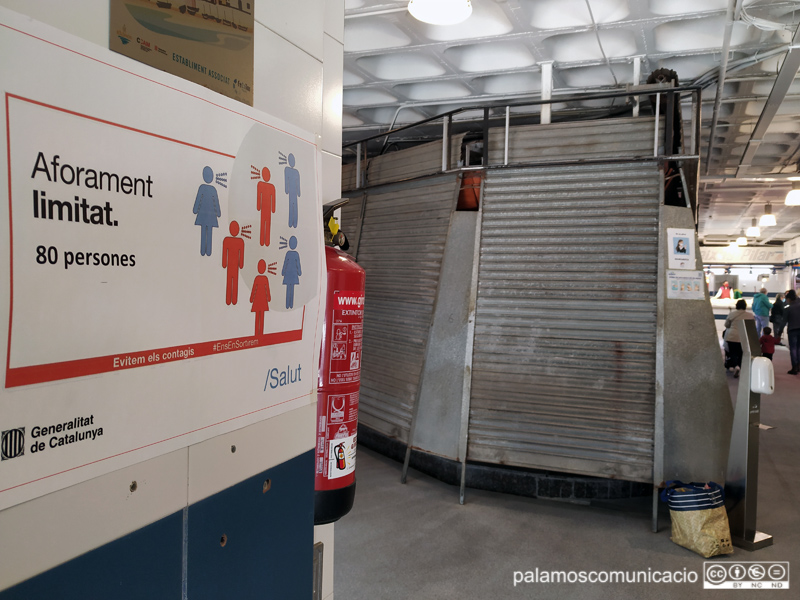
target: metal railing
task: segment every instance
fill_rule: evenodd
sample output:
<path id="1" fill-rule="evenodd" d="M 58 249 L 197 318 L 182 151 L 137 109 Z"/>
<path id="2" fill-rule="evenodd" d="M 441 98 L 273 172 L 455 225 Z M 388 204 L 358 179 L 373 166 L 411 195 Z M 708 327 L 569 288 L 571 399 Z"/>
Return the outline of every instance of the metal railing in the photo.
<path id="1" fill-rule="evenodd" d="M 370 158 L 368 152 L 369 141 L 384 138 L 384 148 L 392 135 L 442 121 L 442 172 L 496 168 L 509 166 L 509 134 L 511 127 L 512 109 L 548 105 L 555 103 L 580 102 L 620 98 L 633 99 L 630 104 L 634 116 L 638 114 L 638 96 L 654 96 L 654 135 L 652 156 L 633 157 L 634 160 L 655 159 L 662 161 L 699 161 L 701 113 L 701 88 L 697 86 L 670 87 L 665 84 L 652 84 L 633 87 L 623 91 L 595 93 L 570 96 L 560 96 L 546 100 L 533 100 L 498 104 L 466 106 L 345 144 L 343 148 L 355 148 L 356 156 L 355 188 L 359 189 L 365 186 L 363 165 Z M 450 168 L 450 150 L 454 116 L 471 111 L 483 111 L 481 128 L 483 145 L 481 164 Z M 505 109 L 503 163 L 491 164 L 489 160 L 489 144 L 490 112 L 499 109 Z M 675 153 L 675 125 L 676 109 L 684 95 L 691 95 L 691 139 L 689 145 L 683 144 Z M 658 139 L 661 116 L 665 118 L 663 139 Z M 515 163 L 515 167 L 520 165 L 553 164 L 544 160 L 530 163 Z M 604 162 L 603 159 L 583 159 L 579 162 Z M 660 142 L 663 142 L 664 153 L 659 153 Z M 519 115 L 520 118 L 530 118 L 530 115 Z"/>

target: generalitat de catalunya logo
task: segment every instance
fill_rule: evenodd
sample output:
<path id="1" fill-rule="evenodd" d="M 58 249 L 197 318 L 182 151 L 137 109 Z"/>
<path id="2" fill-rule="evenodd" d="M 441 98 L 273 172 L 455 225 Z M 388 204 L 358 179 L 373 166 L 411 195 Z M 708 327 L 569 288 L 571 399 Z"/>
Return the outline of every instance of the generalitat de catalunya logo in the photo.
<path id="1" fill-rule="evenodd" d="M 3 461 L 19 457 L 24 454 L 25 434 L 25 427 L 2 431 L 0 434 L 0 459 Z"/>

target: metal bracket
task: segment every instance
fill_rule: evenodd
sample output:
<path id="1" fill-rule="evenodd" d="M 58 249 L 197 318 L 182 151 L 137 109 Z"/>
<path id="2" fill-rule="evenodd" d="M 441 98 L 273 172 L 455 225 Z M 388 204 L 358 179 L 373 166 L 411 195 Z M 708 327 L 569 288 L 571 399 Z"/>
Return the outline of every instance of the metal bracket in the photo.
<path id="1" fill-rule="evenodd" d="M 323 567 L 324 545 L 322 542 L 316 542 L 313 547 L 313 577 L 312 600 L 322 600 L 323 596 Z"/>

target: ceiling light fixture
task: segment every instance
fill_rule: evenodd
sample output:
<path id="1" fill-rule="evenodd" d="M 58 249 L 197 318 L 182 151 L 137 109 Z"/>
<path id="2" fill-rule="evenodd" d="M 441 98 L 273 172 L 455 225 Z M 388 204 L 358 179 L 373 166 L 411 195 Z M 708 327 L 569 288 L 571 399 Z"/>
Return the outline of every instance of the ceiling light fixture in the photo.
<path id="1" fill-rule="evenodd" d="M 470 0 L 410 0 L 408 7 L 409 13 L 418 20 L 435 25 L 452 25 L 460 23 L 466 20 L 472 13 L 472 6 Z"/>
<path id="2" fill-rule="evenodd" d="M 785 198 L 785 205 L 790 206 L 800 206 L 800 181 L 792 181 L 792 189 L 787 194 Z"/>
<path id="3" fill-rule="evenodd" d="M 748 242 L 747 241 L 743 228 L 740 232 L 740 236 L 736 239 L 736 242 L 735 242 L 737 246 L 746 246 Z"/>
<path id="4" fill-rule="evenodd" d="M 760 229 L 757 224 L 757 219 L 753 217 L 751 227 L 747 228 L 746 235 L 749 237 L 760 237 Z"/>
<path id="5" fill-rule="evenodd" d="M 773 226 L 777 225 L 776 219 L 771 210 L 771 205 L 768 201 L 765 206 L 764 213 L 761 217 L 759 223 L 761 227 Z"/>
<path id="6" fill-rule="evenodd" d="M 736 241 L 732 241 L 728 246 L 728 249 L 731 250 L 735 250 L 739 248 L 739 246 Z"/>

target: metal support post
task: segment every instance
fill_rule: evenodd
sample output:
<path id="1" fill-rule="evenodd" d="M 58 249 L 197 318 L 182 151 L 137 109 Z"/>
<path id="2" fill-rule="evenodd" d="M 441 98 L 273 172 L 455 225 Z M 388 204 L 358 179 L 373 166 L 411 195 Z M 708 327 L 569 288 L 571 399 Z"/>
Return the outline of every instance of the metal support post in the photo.
<path id="1" fill-rule="evenodd" d="M 489 114 L 490 108 L 484 108 L 483 123 L 483 141 L 482 164 L 483 168 L 487 168 L 489 164 Z"/>
<path id="2" fill-rule="evenodd" d="M 659 122 L 660 112 L 660 103 L 661 93 L 656 93 L 655 120 L 654 143 L 653 156 L 656 157 L 658 156 L 658 137 Z"/>
<path id="3" fill-rule="evenodd" d="M 357 156 L 356 163 L 355 186 L 356 189 L 360 189 L 361 185 L 361 143 L 359 142 L 356 147 L 357 151 L 356 152 Z"/>
<path id="4" fill-rule="evenodd" d="M 504 151 L 504 165 L 508 165 L 509 141 L 510 119 L 510 107 L 506 106 L 505 125 Z"/>
<path id="5" fill-rule="evenodd" d="M 636 56 L 633 60 L 633 86 L 640 86 L 641 74 L 641 56 Z M 633 103 L 632 116 L 635 118 L 639 116 L 640 104 L 639 96 L 633 96 Z"/>
<path id="6" fill-rule="evenodd" d="M 676 94 L 671 92 L 666 92 L 665 123 L 665 132 L 664 153 L 669 156 L 675 154 L 673 146 L 675 141 L 674 130 L 674 123 Z"/>
<path id="7" fill-rule="evenodd" d="M 541 94 L 542 100 L 551 100 L 552 96 L 553 82 L 552 72 L 553 66 L 553 61 L 541 63 Z M 541 104 L 541 111 L 540 124 L 547 124 L 551 123 L 552 107 L 550 103 Z"/>
<path id="8" fill-rule="evenodd" d="M 443 120 L 442 147 L 442 164 L 441 169 L 443 173 L 447 171 L 449 167 L 449 132 L 450 118 L 449 116 Z"/>
<path id="9" fill-rule="evenodd" d="M 752 358 L 761 355 L 755 320 L 739 320 L 736 324 L 740 336 L 743 354 L 729 455 L 725 490 L 732 544 L 751 552 L 772 545 L 774 540 L 771 535 L 756 530 L 758 478 L 760 407 L 761 395 L 751 392 Z"/>

